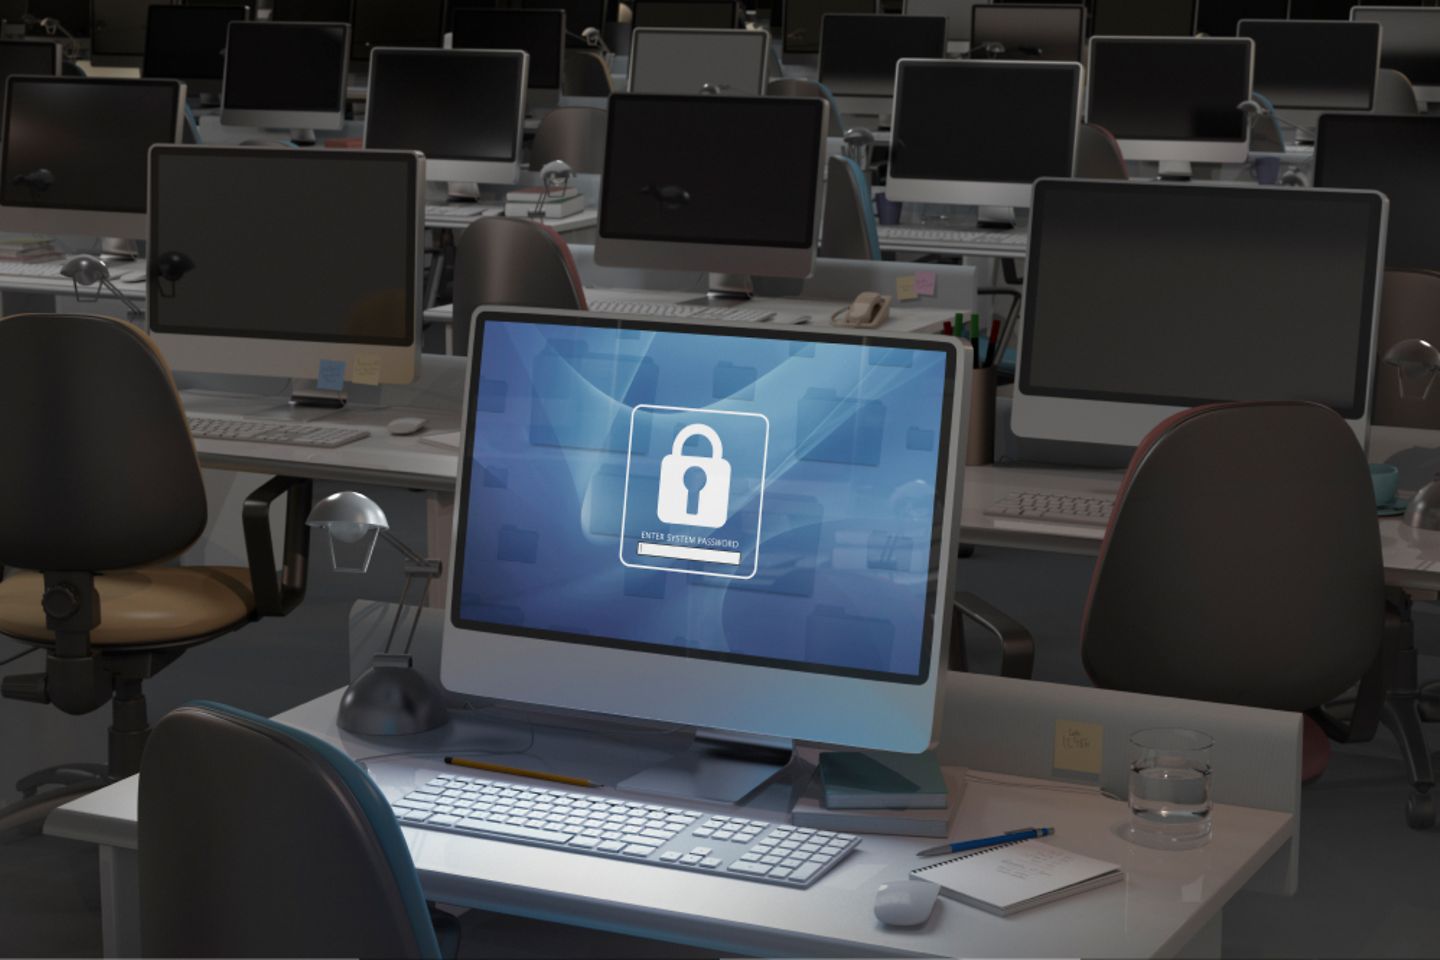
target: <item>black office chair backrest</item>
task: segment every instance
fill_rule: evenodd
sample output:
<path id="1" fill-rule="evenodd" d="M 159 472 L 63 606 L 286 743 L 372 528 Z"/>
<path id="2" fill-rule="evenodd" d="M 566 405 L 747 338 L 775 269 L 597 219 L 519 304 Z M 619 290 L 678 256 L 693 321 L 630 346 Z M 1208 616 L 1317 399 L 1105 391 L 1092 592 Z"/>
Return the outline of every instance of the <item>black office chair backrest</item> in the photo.
<path id="1" fill-rule="evenodd" d="M 607 111 L 591 107 L 561 107 L 550 111 L 540 122 L 531 145 L 529 166 L 531 170 L 539 170 L 553 160 L 564 160 L 576 173 L 603 174 L 607 129 Z"/>
<path id="2" fill-rule="evenodd" d="M 1377 653 L 1385 615 L 1383 569 L 1372 487 L 1364 453 L 1351 428 L 1331 409 L 1310 403 L 1273 402 L 1211 405 L 1182 413 L 1161 424 L 1138 448 L 1119 494 L 1093 579 L 1082 634 L 1082 660 L 1098 686 L 1175 697 L 1289 710 L 1317 708 L 1359 680 Z"/>
<path id="3" fill-rule="evenodd" d="M 380 792 L 358 766 L 330 745 L 278 723 L 217 704 L 193 703 L 170 713 L 155 726 L 144 755 L 139 786 L 139 866 L 142 954 L 157 957 L 437 957 L 439 948 L 414 866 L 396 820 Z"/>
<path id="4" fill-rule="evenodd" d="M 0 563 L 37 571 L 102 571 L 152 564 L 179 554 L 202 534 L 207 516 L 205 495 L 192 438 L 167 365 L 146 335 L 124 322 L 109 317 L 29 314 L 0 319 L 0 516 Z"/>

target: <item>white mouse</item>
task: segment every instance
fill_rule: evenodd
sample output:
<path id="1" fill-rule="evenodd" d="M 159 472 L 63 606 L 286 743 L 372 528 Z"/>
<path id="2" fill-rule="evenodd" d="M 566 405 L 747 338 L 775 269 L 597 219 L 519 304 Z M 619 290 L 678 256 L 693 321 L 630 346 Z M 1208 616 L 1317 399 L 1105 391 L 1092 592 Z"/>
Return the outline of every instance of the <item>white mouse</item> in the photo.
<path id="1" fill-rule="evenodd" d="M 882 884 L 877 891 L 874 909 L 876 917 L 881 923 L 891 926 L 914 926 L 922 924 L 930 917 L 938 897 L 940 888 L 937 884 L 921 880 L 907 879 Z"/>
<path id="2" fill-rule="evenodd" d="M 390 434 L 400 436 L 413 434 L 421 430 L 427 422 L 425 418 L 417 417 L 403 417 L 390 421 L 387 425 L 387 430 Z"/>

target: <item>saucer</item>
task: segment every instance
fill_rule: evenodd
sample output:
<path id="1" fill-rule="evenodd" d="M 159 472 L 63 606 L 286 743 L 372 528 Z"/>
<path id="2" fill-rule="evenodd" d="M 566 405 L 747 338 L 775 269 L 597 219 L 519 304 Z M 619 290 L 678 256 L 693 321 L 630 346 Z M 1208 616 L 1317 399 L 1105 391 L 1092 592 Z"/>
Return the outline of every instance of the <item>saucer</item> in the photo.
<path id="1" fill-rule="evenodd" d="M 1403 515 L 1408 507 L 1410 501 L 1397 498 L 1384 505 L 1378 506 L 1376 509 L 1378 517 L 1394 517 Z"/>

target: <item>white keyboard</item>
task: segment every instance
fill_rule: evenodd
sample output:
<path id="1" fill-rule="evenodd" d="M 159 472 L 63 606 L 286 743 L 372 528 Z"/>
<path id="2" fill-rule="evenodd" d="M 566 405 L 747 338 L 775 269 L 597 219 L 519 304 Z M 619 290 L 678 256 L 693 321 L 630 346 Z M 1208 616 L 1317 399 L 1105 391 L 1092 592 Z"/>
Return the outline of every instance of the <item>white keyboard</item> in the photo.
<path id="1" fill-rule="evenodd" d="M 296 446 L 330 448 L 339 447 L 369 436 L 371 432 L 366 429 L 299 423 L 218 418 L 188 417 L 192 438 L 270 443 Z"/>
<path id="2" fill-rule="evenodd" d="M 1024 248 L 1028 245 L 1028 234 L 1024 231 L 973 231 L 895 226 L 881 226 L 878 231 L 881 241 L 914 241 L 956 246 L 972 246 Z"/>
<path id="3" fill-rule="evenodd" d="M 1075 496 L 1057 493 L 1020 491 L 999 499 L 984 510 L 985 515 L 1007 518 L 1058 522 L 1100 526 L 1108 524 L 1114 503 L 1113 498 Z"/>
<path id="4" fill-rule="evenodd" d="M 61 278 L 61 270 L 68 260 L 63 258 L 56 260 L 32 263 L 8 261 L 0 263 L 0 276 L 44 278 Z"/>
<path id="5" fill-rule="evenodd" d="M 633 302 L 625 301 L 602 301 L 589 301 L 589 309 L 595 312 L 625 314 L 635 316 L 698 320 L 722 320 L 740 322 L 765 322 L 775 318 L 775 311 L 739 307 L 727 308 L 708 306 L 686 305 L 644 301 Z"/>
<path id="6" fill-rule="evenodd" d="M 426 205 L 425 210 L 425 218 L 427 222 L 441 220 L 470 221 L 481 218 L 488 213 L 493 214 L 499 212 L 495 206 L 477 203 L 448 203 L 444 204 Z"/>
<path id="7" fill-rule="evenodd" d="M 392 803 L 393 812 L 403 825 L 539 846 L 792 887 L 809 887 L 860 844 L 859 837 L 737 817 L 711 815 L 698 810 L 629 801 L 585 791 L 546 788 L 468 776 L 441 774 Z"/>

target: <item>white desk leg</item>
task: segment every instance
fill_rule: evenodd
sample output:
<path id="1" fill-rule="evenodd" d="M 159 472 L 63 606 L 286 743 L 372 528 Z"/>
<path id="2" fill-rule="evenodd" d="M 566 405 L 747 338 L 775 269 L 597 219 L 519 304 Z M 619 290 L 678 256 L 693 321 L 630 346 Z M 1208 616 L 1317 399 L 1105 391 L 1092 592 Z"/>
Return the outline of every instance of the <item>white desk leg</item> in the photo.
<path id="1" fill-rule="evenodd" d="M 427 542 L 426 557 L 443 558 L 448 565 L 450 554 L 455 498 L 452 492 L 431 492 L 426 498 Z M 426 597 L 426 606 L 443 607 L 446 596 L 446 584 L 451 573 L 447 566 L 440 579 L 431 584 Z"/>
<path id="2" fill-rule="evenodd" d="M 98 848 L 99 857 L 102 939 L 103 956 L 108 958 L 121 957 L 139 957 L 141 953 L 138 887 L 138 860 L 136 851 L 101 844 Z"/>
<path id="3" fill-rule="evenodd" d="M 1181 958 L 1217 958 L 1222 957 L 1222 930 L 1223 907 L 1175 956 Z"/>

